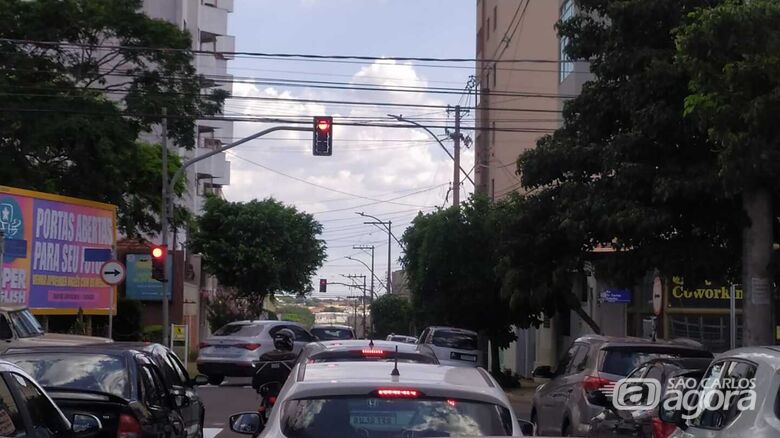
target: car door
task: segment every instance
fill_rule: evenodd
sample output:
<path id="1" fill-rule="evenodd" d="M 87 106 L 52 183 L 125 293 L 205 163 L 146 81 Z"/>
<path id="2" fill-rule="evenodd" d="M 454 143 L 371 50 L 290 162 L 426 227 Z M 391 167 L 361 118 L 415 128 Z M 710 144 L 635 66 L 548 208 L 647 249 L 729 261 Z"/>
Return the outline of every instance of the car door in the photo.
<path id="1" fill-rule="evenodd" d="M 7 374 L 9 386 L 17 393 L 18 405 L 24 407 L 21 411 L 23 417 L 26 417 L 26 421 L 29 425 L 28 430 L 28 436 L 39 438 L 46 438 L 67 435 L 70 428 L 62 413 L 39 386 L 23 375 L 12 372 Z"/>
<path id="2" fill-rule="evenodd" d="M 556 368 L 554 377 L 540 388 L 538 399 L 539 403 L 536 407 L 537 421 L 538 427 L 542 433 L 546 434 L 553 433 L 558 433 L 562 420 L 562 413 L 558 412 L 565 406 L 561 396 L 564 390 L 560 387 L 565 386 L 566 371 L 569 367 L 580 345 L 573 345 L 560 360 Z"/>
<path id="3" fill-rule="evenodd" d="M 564 421 L 572 422 L 572 411 L 578 408 L 574 404 L 581 400 L 586 394 L 575 394 L 576 391 L 584 391 L 582 383 L 583 383 L 589 349 L 588 345 L 582 344 L 574 344 L 569 354 L 571 358 L 568 364 L 564 369 L 563 374 L 557 386 L 557 391 L 553 394 L 554 404 L 554 414 L 553 418 L 557 425 L 557 430 L 562 432 Z M 587 418 L 583 421 L 589 421 L 591 418 Z M 581 416 L 584 413 L 577 413 Z"/>
<path id="4" fill-rule="evenodd" d="M 166 350 L 160 352 L 163 366 L 163 371 L 173 386 L 169 389 L 175 396 L 179 395 L 184 396 L 187 401 L 187 405 L 177 408 L 184 422 L 188 436 L 193 437 L 198 435 L 202 424 L 204 407 L 197 390 L 183 365 L 175 354 Z"/>
<path id="5" fill-rule="evenodd" d="M 161 438 L 181 438 L 185 436 L 185 431 L 184 422 L 180 414 L 173 409 L 170 397 L 164 384 L 157 367 L 150 363 L 145 363 L 140 366 L 140 372 L 143 390 L 143 401 L 147 408 L 151 414 L 152 422 L 149 426 L 153 436 Z"/>
<path id="6" fill-rule="evenodd" d="M 0 437 L 7 438 L 19 438 L 24 437 L 27 433 L 23 415 L 19 406 L 12 393 L 8 382 L 12 382 L 13 378 L 6 373 L 0 380 Z M 22 401 L 21 408 L 23 409 L 25 406 Z"/>
<path id="7" fill-rule="evenodd" d="M 645 386 L 639 398 L 630 402 L 631 406 L 638 407 L 634 410 L 618 410 L 619 420 L 615 432 L 615 437 L 652 436 L 652 427 L 651 420 L 656 409 L 639 409 L 640 406 L 648 406 L 650 394 Z M 642 366 L 630 374 L 626 379 L 652 379 L 662 384 L 664 381 L 663 376 L 664 372 L 662 364 L 656 363 Z"/>

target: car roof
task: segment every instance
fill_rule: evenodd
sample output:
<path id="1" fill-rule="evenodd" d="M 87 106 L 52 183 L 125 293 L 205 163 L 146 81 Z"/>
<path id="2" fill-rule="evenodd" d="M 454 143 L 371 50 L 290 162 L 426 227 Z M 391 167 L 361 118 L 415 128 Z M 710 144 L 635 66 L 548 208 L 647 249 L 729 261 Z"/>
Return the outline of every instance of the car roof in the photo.
<path id="1" fill-rule="evenodd" d="M 15 305 L 3 304 L 5 305 L 0 305 L 0 311 L 9 312 L 17 311 L 27 309 L 27 306 L 21 305 Z"/>
<path id="2" fill-rule="evenodd" d="M 320 328 L 336 328 L 349 330 L 353 330 L 353 327 L 347 325 L 333 324 L 314 324 L 311 329 Z"/>
<path id="3" fill-rule="evenodd" d="M 150 353 L 160 349 L 167 351 L 170 349 L 159 343 L 139 341 L 119 341 L 111 343 L 105 345 L 105 348 L 109 350 L 130 350 Z M 103 345 L 101 344 L 88 344 L 91 345 Z"/>
<path id="4" fill-rule="evenodd" d="M 394 352 L 397 346 L 399 352 L 417 352 L 417 348 L 415 344 L 411 344 L 392 341 L 380 340 L 334 340 L 332 341 L 322 341 L 317 343 L 323 348 L 331 351 L 340 350 L 353 350 L 359 348 L 365 348 L 380 349 Z"/>
<path id="5" fill-rule="evenodd" d="M 111 343 L 105 344 L 91 344 L 74 346 L 70 345 L 54 346 L 18 347 L 9 348 L 4 354 L 6 356 L 21 354 L 64 353 L 67 354 L 99 354 L 113 356 L 132 356 L 147 353 L 136 347 L 117 348 Z"/>
<path id="6" fill-rule="evenodd" d="M 756 347 L 744 347 L 727 351 L 716 356 L 716 360 L 727 358 L 737 358 L 747 360 L 768 366 L 775 370 L 780 370 L 780 346 L 758 346 Z"/>
<path id="7" fill-rule="evenodd" d="M 398 376 L 390 375 L 396 365 L 392 362 L 336 362 L 328 363 L 299 364 L 295 374 L 296 380 L 288 397 L 295 398 L 319 397 L 350 395 L 367 395 L 380 388 L 404 388 L 417 390 L 428 396 L 437 397 L 447 397 L 476 400 L 491 403 L 500 403 L 510 409 L 509 401 L 501 389 L 484 369 L 471 367 L 454 367 L 438 365 L 411 363 L 398 363 Z"/>
<path id="8" fill-rule="evenodd" d="M 427 329 L 435 331 L 440 331 L 444 330 L 449 331 L 460 333 L 465 333 L 473 335 L 478 335 L 478 333 L 474 331 L 471 330 L 454 327 L 444 326 L 431 326 L 427 328 Z"/>
<path id="9" fill-rule="evenodd" d="M 706 369 L 712 361 L 712 358 L 692 357 L 677 357 L 675 358 L 655 358 L 647 361 L 640 365 L 641 366 L 648 364 L 667 364 L 676 366 L 680 368 L 693 370 L 698 369 Z"/>
<path id="10" fill-rule="evenodd" d="M 602 346 L 611 347 L 650 346 L 655 345 L 655 346 L 687 349 L 700 350 L 706 350 L 703 345 L 693 340 L 682 338 L 670 340 L 654 340 L 645 338 L 633 337 L 615 337 L 591 334 L 579 337 L 573 342 L 578 343 L 606 344 Z"/>

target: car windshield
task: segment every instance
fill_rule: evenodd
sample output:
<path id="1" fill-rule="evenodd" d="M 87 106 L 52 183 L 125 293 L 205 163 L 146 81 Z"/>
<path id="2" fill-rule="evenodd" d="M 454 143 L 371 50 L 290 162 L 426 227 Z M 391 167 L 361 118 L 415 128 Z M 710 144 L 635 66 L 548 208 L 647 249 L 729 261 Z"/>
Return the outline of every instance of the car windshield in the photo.
<path id="1" fill-rule="evenodd" d="M 469 333 L 441 330 L 434 332 L 432 341 L 433 345 L 440 347 L 467 350 L 478 350 L 478 341 L 476 335 L 474 335 Z"/>
<path id="2" fill-rule="evenodd" d="M 50 390 L 55 388 L 94 391 L 111 394 L 128 399 L 130 391 L 130 381 L 125 362 L 123 358 L 101 354 L 86 354 L 74 352 L 67 353 L 46 353 L 12 354 L 3 358 L 17 365 L 29 374 L 41 385 Z"/>
<path id="3" fill-rule="evenodd" d="M 290 438 L 315 438 L 380 436 L 386 438 L 468 436 L 510 436 L 513 430 L 511 416 L 508 409 L 493 404 L 451 399 L 385 399 L 370 397 L 334 397 L 294 400 L 285 402 L 281 422 L 284 435 Z"/>
<path id="4" fill-rule="evenodd" d="M 41 325 L 28 309 L 16 311 L 8 313 L 9 318 L 18 336 L 23 338 L 40 336 L 44 334 L 44 331 Z"/>
<path id="5" fill-rule="evenodd" d="M 313 335 L 317 336 L 318 339 L 323 341 L 334 340 L 349 340 L 354 339 L 354 337 L 351 329 L 344 328 L 330 327 L 320 327 L 316 328 L 312 328 L 311 331 Z"/>
<path id="6" fill-rule="evenodd" d="M 709 352 L 694 350 L 686 350 L 655 348 L 644 348 L 640 346 L 634 347 L 607 349 L 601 368 L 601 372 L 620 376 L 627 376 L 630 372 L 643 363 L 651 359 L 662 358 L 699 357 L 703 358 L 712 356 Z"/>
<path id="7" fill-rule="evenodd" d="M 223 336 L 246 337 L 251 337 L 258 336 L 262 333 L 264 326 L 263 324 L 251 323 L 233 323 L 224 326 L 213 333 L 213 336 L 221 337 Z"/>

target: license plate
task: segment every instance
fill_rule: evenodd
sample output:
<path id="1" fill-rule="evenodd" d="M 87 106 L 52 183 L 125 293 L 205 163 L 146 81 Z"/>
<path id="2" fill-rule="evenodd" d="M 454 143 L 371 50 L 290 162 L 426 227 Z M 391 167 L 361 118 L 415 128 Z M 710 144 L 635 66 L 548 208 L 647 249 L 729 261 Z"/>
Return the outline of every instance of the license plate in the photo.
<path id="1" fill-rule="evenodd" d="M 396 425 L 396 416 L 391 414 L 373 414 L 371 415 L 355 415 L 351 416 L 351 424 L 354 426 L 381 426 Z"/>
<path id="2" fill-rule="evenodd" d="M 477 356 L 472 354 L 467 354 L 452 352 L 451 355 L 451 359 L 467 361 L 476 362 L 477 358 Z"/>
<path id="3" fill-rule="evenodd" d="M 278 363 L 274 363 L 270 364 L 271 369 L 279 369 L 281 365 Z"/>

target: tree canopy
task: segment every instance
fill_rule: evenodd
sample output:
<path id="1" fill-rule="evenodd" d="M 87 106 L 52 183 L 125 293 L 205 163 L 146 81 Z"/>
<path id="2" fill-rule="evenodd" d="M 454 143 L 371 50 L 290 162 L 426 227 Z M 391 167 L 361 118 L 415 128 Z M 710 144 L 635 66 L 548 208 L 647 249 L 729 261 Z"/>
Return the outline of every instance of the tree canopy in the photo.
<path id="1" fill-rule="evenodd" d="M 378 338 L 386 338 L 389 334 L 410 335 L 409 331 L 411 320 L 411 309 L 408 300 L 397 295 L 390 294 L 386 294 L 375 299 L 371 306 L 371 315 L 374 327 L 374 336 Z"/>
<path id="2" fill-rule="evenodd" d="M 195 118 L 219 113 L 227 93 L 194 71 L 191 35 L 172 24 L 143 15 L 141 0 L 36 0 L 0 0 L 0 17 L 4 24 L 0 32 L 0 91 L 4 96 L 0 116 L 0 146 L 3 156 L 0 168 L 4 184 L 112 203 L 119 207 L 119 226 L 126 235 L 160 230 L 156 214 L 160 204 L 160 184 L 148 184 L 156 174 L 159 181 L 160 166 L 153 168 L 155 153 L 135 140 L 162 121 L 163 108 L 168 110 L 170 135 L 175 145 L 190 149 L 194 147 Z"/>
<path id="3" fill-rule="evenodd" d="M 306 294 L 312 291 L 310 279 L 325 260 L 325 243 L 316 237 L 322 232 L 322 227 L 311 215 L 300 212 L 294 207 L 287 206 L 271 198 L 260 201 L 256 200 L 245 203 L 228 201 L 211 196 L 205 203 L 203 214 L 197 219 L 197 227 L 191 238 L 191 250 L 202 254 L 205 268 L 217 278 L 221 285 L 235 290 L 235 296 L 246 301 L 249 311 L 256 314 L 262 311 L 264 299 L 283 293 Z"/>

